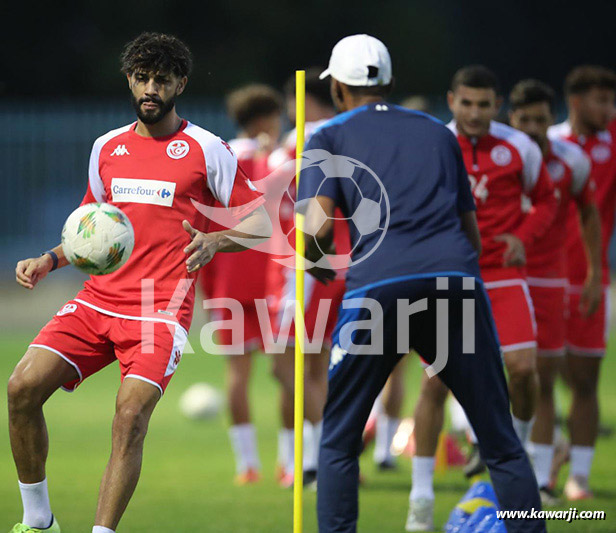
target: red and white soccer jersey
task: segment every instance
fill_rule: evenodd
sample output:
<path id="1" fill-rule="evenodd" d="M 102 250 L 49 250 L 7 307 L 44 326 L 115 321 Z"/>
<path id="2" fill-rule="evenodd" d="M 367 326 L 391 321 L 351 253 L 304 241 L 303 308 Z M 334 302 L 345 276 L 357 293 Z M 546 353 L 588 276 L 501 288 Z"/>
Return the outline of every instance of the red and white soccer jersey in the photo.
<path id="1" fill-rule="evenodd" d="M 538 353 L 542 355 L 563 355 L 565 350 L 565 313 L 567 280 L 566 273 L 566 251 L 565 246 L 567 235 L 566 230 L 570 204 L 585 206 L 594 202 L 592 183 L 589 179 L 590 169 L 590 160 L 576 144 L 560 139 L 554 139 L 549 142 L 549 151 L 545 158 L 546 165 L 557 194 L 558 204 L 556 217 L 545 235 L 537 240 L 527 251 L 527 264 L 528 282 L 535 311 L 538 330 L 537 337 Z"/>
<path id="2" fill-rule="evenodd" d="M 183 331 L 184 339 L 191 322 L 195 291 L 194 282 L 197 273 L 187 273 L 185 248 L 191 241 L 182 227 L 182 220 L 188 220 L 195 229 L 206 231 L 210 222 L 197 209 L 199 204 L 210 206 L 216 201 L 229 208 L 238 220 L 264 203 L 237 163 L 237 159 L 227 143 L 211 133 L 184 120 L 178 131 L 166 137 L 142 137 L 135 132 L 136 123 L 112 131 L 95 140 L 90 159 L 88 188 L 82 203 L 107 202 L 119 207 L 130 218 L 135 234 L 135 246 L 132 254 L 124 266 L 114 273 L 102 276 L 92 276 L 75 298 L 48 323 L 34 342 L 60 354 L 75 365 L 83 377 L 111 361 L 102 355 L 121 352 L 123 343 L 133 343 L 132 353 L 141 360 L 126 365 L 119 357 L 124 378 L 130 366 L 139 368 L 139 375 L 131 370 L 131 375 L 152 382 L 162 390 L 166 384 L 158 372 L 150 376 L 146 368 L 176 368 L 169 361 L 179 359 L 181 352 L 173 348 L 177 331 Z M 131 340 L 127 340 L 128 328 L 112 326 L 109 317 L 133 322 Z M 155 337 L 164 325 L 168 334 L 163 343 L 165 350 L 160 350 Z M 154 349 L 144 350 L 143 342 L 150 343 L 154 334 Z M 69 336 L 84 342 L 78 346 L 67 340 Z M 91 356 L 92 366 L 83 361 L 85 356 Z M 90 326 L 85 330 L 81 325 L 87 321 Z M 152 326 L 156 333 L 146 333 Z"/>
<path id="3" fill-rule="evenodd" d="M 326 285 L 319 283 L 309 275 L 305 275 L 305 318 L 307 339 L 313 340 L 316 332 L 317 337 L 322 335 L 326 345 L 329 341 L 336 322 L 338 309 L 345 291 L 344 278 L 347 270 L 341 269 L 336 271 L 336 279 Z M 272 260 L 268 267 L 267 280 L 268 301 L 271 310 L 273 329 L 277 334 L 289 327 L 290 337 L 294 338 L 294 326 L 291 322 L 294 316 L 289 303 L 295 300 L 295 280 L 294 271 Z M 283 230 L 290 245 L 294 250 L 295 244 L 294 221 L 295 181 L 289 186 L 288 195 L 283 196 L 279 216 Z M 296 130 L 292 130 L 287 136 L 281 147 L 273 152 L 269 158 L 269 167 L 274 170 L 295 158 Z M 350 255 L 350 238 L 348 226 L 341 211 L 337 210 L 334 225 L 334 243 L 337 255 Z M 320 124 L 324 124 L 327 120 L 306 123 L 305 135 L 307 140 Z M 322 309 L 321 313 L 327 312 L 327 318 L 322 329 L 319 310 Z"/>
<path id="4" fill-rule="evenodd" d="M 570 286 L 568 299 L 567 344 L 570 352 L 578 355 L 601 356 L 605 353 L 610 316 L 608 290 L 610 275 L 607 253 L 614 228 L 614 219 L 616 208 L 616 141 L 609 129 L 590 136 L 579 136 L 574 134 L 568 121 L 549 128 L 550 138 L 563 138 L 579 145 L 589 157 L 591 162 L 590 180 L 595 188 L 594 195 L 601 219 L 602 241 L 602 280 L 605 288 L 604 295 L 597 312 L 586 318 L 580 309 L 580 298 L 586 278 L 588 266 L 577 215 L 573 207 L 570 208 L 567 224 L 567 272 Z"/>
<path id="5" fill-rule="evenodd" d="M 493 239 L 498 235 L 509 233 L 517 236 L 528 249 L 543 235 L 555 216 L 557 200 L 539 148 L 527 135 L 504 124 L 492 122 L 489 133 L 481 138 L 469 138 L 458 133 L 455 121 L 447 125 L 456 135 L 460 145 L 477 207 L 477 218 L 482 241 L 482 253 L 479 263 L 490 300 L 503 352 L 536 346 L 536 329 L 532 304 L 527 286 L 525 268 L 505 268 L 503 256 L 506 245 Z M 522 207 L 522 195 L 529 197 L 534 209 L 526 214 Z"/>
<path id="6" fill-rule="evenodd" d="M 233 330 L 243 331 L 241 342 L 244 350 L 237 350 L 242 346 L 236 346 L 238 339 L 232 339 L 232 328 L 220 329 L 217 341 L 221 347 L 233 347 L 233 353 L 250 352 L 257 349 L 263 349 L 263 342 L 255 304 L 255 299 L 266 299 L 266 274 L 271 257 L 262 251 L 249 250 L 242 252 L 241 261 L 233 254 L 226 253 L 217 254 L 211 262 L 202 269 L 200 278 L 206 298 L 231 298 L 241 303 L 243 311 L 243 322 L 239 329 L 233 322 L 236 318 L 229 308 L 222 308 L 213 313 L 216 318 L 233 323 Z M 238 163 L 252 182 L 257 182 L 269 175 L 268 154 L 261 151 L 258 140 L 249 138 L 232 139 L 229 144 L 237 156 Z M 213 222 L 208 231 L 216 231 L 224 229 Z"/>

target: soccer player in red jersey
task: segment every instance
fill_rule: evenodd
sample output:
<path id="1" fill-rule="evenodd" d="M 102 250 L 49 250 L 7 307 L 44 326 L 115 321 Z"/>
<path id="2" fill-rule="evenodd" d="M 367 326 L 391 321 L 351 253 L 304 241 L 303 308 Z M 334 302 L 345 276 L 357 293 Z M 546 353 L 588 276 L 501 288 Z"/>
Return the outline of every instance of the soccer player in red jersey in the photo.
<path id="1" fill-rule="evenodd" d="M 572 70 L 565 80 L 565 90 L 569 115 L 568 120 L 549 129 L 550 138 L 563 138 L 579 145 L 591 160 L 590 177 L 596 187 L 595 196 L 601 220 L 601 272 L 597 272 L 587 261 L 576 213 L 571 209 L 567 223 L 567 259 L 569 287 L 569 305 L 566 332 L 567 360 L 567 381 L 573 392 L 573 400 L 569 423 L 571 442 L 571 471 L 565 487 L 565 495 L 571 500 L 585 499 L 592 496 L 588 485 L 599 421 L 599 410 L 597 390 L 601 360 L 605 353 L 609 324 L 609 270 L 607 252 L 613 231 L 616 206 L 616 139 L 609 129 L 616 93 L 616 74 L 608 69 L 596 66 L 581 66 Z M 586 297 L 589 280 L 601 275 L 603 295 L 598 311 L 591 314 Z"/>
<path id="2" fill-rule="evenodd" d="M 266 298 L 266 273 L 271 257 L 262 251 L 249 250 L 242 255 L 241 262 L 232 254 L 219 254 L 202 271 L 201 278 L 206 296 L 215 299 L 232 299 L 242 305 L 242 324 L 235 324 L 235 315 L 229 307 L 217 308 L 214 314 L 219 319 L 230 322 L 233 328 L 219 329 L 219 349 L 228 354 L 227 365 L 227 395 L 231 420 L 229 433 L 236 460 L 236 484 L 243 485 L 256 482 L 260 477 L 260 469 L 255 428 L 251 421 L 248 390 L 252 363 L 252 355 L 264 347 L 255 300 Z M 227 101 L 228 113 L 240 129 L 238 137 L 229 142 L 242 168 L 254 183 L 266 177 L 269 172 L 267 161 L 281 134 L 283 104 L 282 97 L 276 90 L 265 85 L 252 84 L 241 88 L 229 94 Z M 243 332 L 242 338 L 232 339 L 235 329 Z"/>
<path id="3" fill-rule="evenodd" d="M 174 100 L 184 92 L 193 61 L 187 46 L 174 36 L 144 32 L 124 48 L 121 67 L 126 76 L 138 121 L 103 135 L 95 141 L 90 158 L 88 188 L 82 203 L 108 202 L 122 209 L 130 219 L 135 232 L 135 247 L 125 266 L 110 275 L 90 277 L 83 290 L 57 313 L 35 338 L 9 380 L 8 395 L 10 436 L 24 507 L 24 518 L 14 531 L 61 531 L 50 509 L 45 472 L 48 440 L 42 405 L 60 387 L 73 391 L 83 380 L 118 359 L 122 376 L 112 431 L 112 452 L 101 483 L 93 533 L 114 532 L 137 484 L 141 468 L 143 444 L 151 415 L 178 365 L 190 325 L 198 270 L 217 253 L 244 250 L 232 238 L 254 238 L 255 246 L 271 233 L 271 223 L 262 205 L 264 199 L 254 191 L 228 144 L 209 132 L 177 116 Z M 31 290 L 53 269 L 68 265 L 60 245 L 40 256 L 18 262 L 16 270 L 17 283 Z M 211 206 L 217 200 L 229 208 L 241 222 L 232 230 L 208 233 L 208 220 L 198 212 L 192 201 Z"/>
<path id="4" fill-rule="evenodd" d="M 337 318 L 337 311 L 345 291 L 344 270 L 338 270 L 336 279 L 326 285 L 309 276 L 305 276 L 305 322 L 307 339 L 315 339 L 315 332 L 319 332 L 319 322 L 324 320 L 324 330 L 319 333 L 324 341 L 319 353 L 306 353 L 305 404 L 304 484 L 311 484 L 315 481 L 321 430 L 322 411 L 326 400 L 330 340 Z M 281 403 L 282 427 L 279 435 L 278 476 L 281 486 L 290 486 L 293 482 L 294 454 L 293 411 L 294 377 L 294 325 L 290 323 L 294 319 L 293 306 L 289 307 L 295 298 L 295 271 L 271 260 L 268 271 L 268 296 L 273 315 L 273 328 L 279 332 L 289 328 L 291 339 L 284 354 L 274 355 L 273 370 L 282 387 Z M 319 79 L 321 68 L 311 68 L 306 70 L 306 141 L 316 128 L 335 115 L 329 92 L 329 81 Z M 296 142 L 296 131 L 292 130 L 286 137 L 281 147 L 272 153 L 269 166 L 274 169 L 295 158 Z M 293 212 L 295 191 L 293 182 L 280 207 L 281 223 L 288 233 L 289 240 L 293 246 L 295 241 Z M 344 220 L 337 220 L 335 235 L 336 253 L 342 255 L 350 251 L 348 227 Z M 293 78 L 287 82 L 285 89 L 289 119 L 295 121 L 295 87 Z M 325 319 L 320 318 L 326 310 Z M 339 212 L 337 216 L 344 216 Z"/>
<path id="5" fill-rule="evenodd" d="M 500 104 L 497 77 L 484 66 L 470 66 L 460 69 L 454 76 L 447 101 L 455 119 L 448 125 L 458 138 L 477 208 L 477 216 L 483 251 L 479 261 L 481 272 L 491 303 L 495 322 L 507 369 L 514 427 L 521 441 L 525 442 L 529 435 L 536 404 L 538 381 L 536 366 L 536 325 L 525 273 L 526 252 L 546 231 L 556 214 L 557 200 L 539 148 L 526 134 L 495 121 Z M 413 459 L 413 487 L 410 498 L 409 530 L 417 530 L 428 516 L 431 522 L 433 499 L 432 479 L 437 441 L 443 421 L 443 410 L 447 389 L 438 378 L 430 379 L 424 376 L 421 393 L 415 412 L 416 455 Z M 530 198 L 533 208 L 528 214 L 522 210 L 522 196 Z"/>
<path id="6" fill-rule="evenodd" d="M 527 278 L 537 320 L 538 368 L 540 391 L 529 449 L 544 505 L 553 505 L 559 503 L 549 483 L 554 450 L 553 439 L 555 417 L 553 391 L 555 379 L 565 354 L 566 321 L 565 316 L 567 282 L 566 253 L 567 223 L 570 205 L 574 204 L 577 214 L 571 219 L 578 225 L 578 215 L 582 225 L 582 237 L 591 275 L 587 276 L 581 294 L 582 303 L 589 317 L 596 311 L 602 298 L 601 269 L 601 228 L 599 214 L 593 195 L 594 184 L 589 178 L 591 164 L 589 158 L 577 144 L 558 138 L 548 139 L 548 128 L 554 121 L 554 93 L 550 87 L 536 80 L 523 80 L 514 86 L 510 94 L 510 125 L 529 135 L 540 147 L 559 200 L 557 214 L 546 234 L 527 250 Z"/>

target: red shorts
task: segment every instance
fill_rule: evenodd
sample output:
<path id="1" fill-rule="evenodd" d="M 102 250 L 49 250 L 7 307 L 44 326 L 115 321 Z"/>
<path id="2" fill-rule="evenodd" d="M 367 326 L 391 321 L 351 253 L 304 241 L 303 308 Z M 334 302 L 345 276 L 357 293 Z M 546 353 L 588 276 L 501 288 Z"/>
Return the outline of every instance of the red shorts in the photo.
<path id="1" fill-rule="evenodd" d="M 560 279 L 534 278 L 529 277 L 527 280 L 535 313 L 537 328 L 537 341 L 538 355 L 547 356 L 561 356 L 565 354 L 565 314 L 567 281 Z"/>
<path id="2" fill-rule="evenodd" d="M 85 379 L 114 361 L 119 360 L 122 381 L 128 377 L 139 379 L 155 386 L 163 393 L 178 365 L 187 339 L 187 331 L 171 321 L 151 320 L 123 315 L 113 315 L 100 312 L 80 302 L 73 300 L 67 303 L 42 329 L 29 346 L 47 349 L 57 354 L 75 368 L 80 378 L 62 385 L 65 390 L 72 391 Z"/>
<path id="3" fill-rule="evenodd" d="M 327 285 L 322 284 L 310 275 L 305 274 L 305 314 L 306 336 L 312 342 L 327 346 L 331 345 L 331 339 L 337 320 L 338 310 L 345 292 L 345 279 L 336 279 Z M 272 299 L 273 319 L 273 329 L 279 335 L 289 330 L 289 346 L 294 344 L 294 320 L 295 280 L 294 271 L 289 269 L 286 276 L 286 283 L 279 296 L 273 295 Z M 306 353 L 311 353 L 307 348 Z"/>
<path id="4" fill-rule="evenodd" d="M 525 278 L 488 281 L 484 283 L 490 300 L 497 331 L 503 352 L 537 347 L 536 337 L 537 333 L 533 306 Z"/>
<path id="5" fill-rule="evenodd" d="M 262 336 L 258 314 L 254 301 L 241 304 L 243 315 L 233 311 L 227 307 L 217 308 L 213 313 L 214 320 L 225 322 L 224 327 L 222 325 L 216 330 L 217 340 L 217 348 L 221 354 L 232 355 L 248 353 L 258 350 L 263 350 L 264 344 Z"/>
<path id="6" fill-rule="evenodd" d="M 574 355 L 601 357 L 605 355 L 610 323 L 609 287 L 605 287 L 600 305 L 596 312 L 589 317 L 585 317 L 580 311 L 580 299 L 583 288 L 582 286 L 570 286 L 568 292 L 568 301 L 566 321 L 566 344 L 568 352 Z"/>

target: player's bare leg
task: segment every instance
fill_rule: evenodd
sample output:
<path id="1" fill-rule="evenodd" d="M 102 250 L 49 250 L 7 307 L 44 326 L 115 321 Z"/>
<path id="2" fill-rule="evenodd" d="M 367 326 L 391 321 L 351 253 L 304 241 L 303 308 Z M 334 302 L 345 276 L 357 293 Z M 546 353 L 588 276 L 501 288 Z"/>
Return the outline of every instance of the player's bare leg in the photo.
<path id="1" fill-rule="evenodd" d="M 138 379 L 126 378 L 120 387 L 116 401 L 116 409 L 112 429 L 112 452 L 101 482 L 96 515 L 96 525 L 115 530 L 135 489 L 140 475 L 144 440 L 151 415 L 160 397 L 160 391 L 153 385 Z"/>
<path id="2" fill-rule="evenodd" d="M 248 393 L 252 362 L 252 352 L 229 356 L 227 363 L 227 392 L 231 423 L 229 432 L 236 460 L 236 483 L 242 485 L 257 482 L 259 478 L 260 463 L 258 457 L 255 428 L 251 423 Z"/>
<path id="3" fill-rule="evenodd" d="M 382 411 L 377 414 L 374 457 L 374 460 L 381 469 L 390 469 L 395 468 L 394 459 L 390 451 L 393 438 L 399 426 L 400 416 L 405 389 L 404 384 L 404 380 L 406 365 L 406 361 L 409 357 L 403 357 L 400 361 L 394 368 L 387 381 L 382 391 L 381 398 Z"/>
<path id="4" fill-rule="evenodd" d="M 68 363 L 56 354 L 45 349 L 31 347 L 16 366 L 8 382 L 9 431 L 11 446 L 20 484 L 24 509 L 23 523 L 31 527 L 48 528 L 52 519 L 47 491 L 45 467 L 48 451 L 48 435 L 42 407 L 45 402 L 62 384 L 78 378 L 76 370 Z"/>
<path id="5" fill-rule="evenodd" d="M 504 355 L 505 365 L 507 369 L 509 390 L 514 426 L 517 434 L 524 445 L 528 439 L 536 407 L 539 385 L 536 361 L 536 348 L 527 348 L 525 349 L 507 351 Z"/>
<path id="6" fill-rule="evenodd" d="M 433 531 L 434 495 L 433 478 L 438 438 L 444 422 L 444 407 L 449 390 L 438 377 L 430 378 L 423 372 L 420 395 L 414 411 L 414 431 L 416 451 L 412 461 L 412 488 L 409 499 L 409 511 L 406 524 L 406 531 Z"/>
<path id="7" fill-rule="evenodd" d="M 594 448 L 598 432 L 599 418 L 599 408 L 597 391 L 600 367 L 602 359 L 598 357 L 588 357 L 569 354 L 566 360 L 568 381 L 573 394 L 571 410 L 568 422 L 571 441 L 571 465 L 570 476 L 565 487 L 565 493 L 568 499 L 574 500 L 585 499 L 592 496 L 588 486 L 588 481 L 594 453 Z"/>
<path id="8" fill-rule="evenodd" d="M 556 377 L 563 362 L 563 357 L 542 356 L 537 358 L 537 366 L 540 386 L 535 419 L 531 432 L 531 437 L 528 447 L 533 466 L 544 505 L 549 506 L 555 505 L 559 502 L 552 492 L 550 485 L 550 474 L 554 453 L 554 432 L 555 420 L 554 387 Z"/>

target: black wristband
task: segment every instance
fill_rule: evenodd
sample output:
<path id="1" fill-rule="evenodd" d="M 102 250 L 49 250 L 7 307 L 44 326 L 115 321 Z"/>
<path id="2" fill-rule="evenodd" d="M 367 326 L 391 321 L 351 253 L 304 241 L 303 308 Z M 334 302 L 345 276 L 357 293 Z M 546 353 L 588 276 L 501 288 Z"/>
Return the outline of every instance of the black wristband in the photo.
<path id="1" fill-rule="evenodd" d="M 42 253 L 41 256 L 46 255 L 44 254 L 49 254 L 52 259 L 52 266 L 51 271 L 53 271 L 57 269 L 58 265 L 58 258 L 57 254 L 53 251 L 49 250 Z"/>

